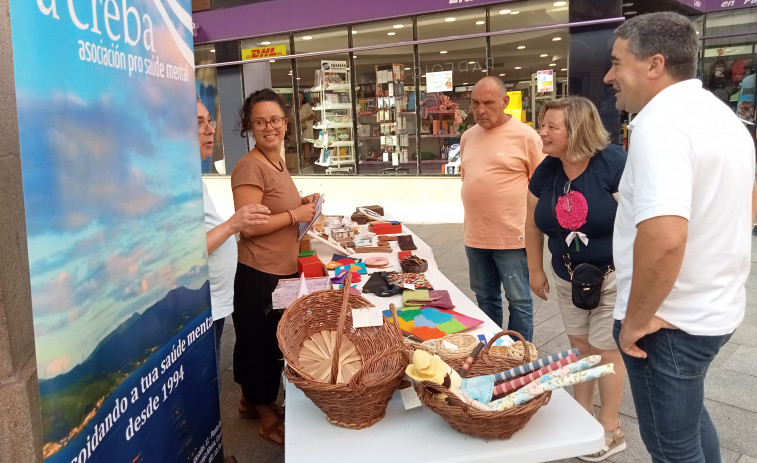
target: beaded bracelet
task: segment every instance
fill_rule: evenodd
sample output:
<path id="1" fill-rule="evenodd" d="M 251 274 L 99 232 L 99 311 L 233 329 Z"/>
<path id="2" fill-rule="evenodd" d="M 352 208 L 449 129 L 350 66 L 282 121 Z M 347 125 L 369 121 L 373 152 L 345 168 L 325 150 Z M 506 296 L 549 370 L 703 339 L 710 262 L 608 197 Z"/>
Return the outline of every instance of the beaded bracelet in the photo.
<path id="1" fill-rule="evenodd" d="M 296 223 L 296 219 L 294 214 L 292 210 L 288 210 L 288 212 L 291 218 L 291 224 L 289 225 L 294 225 Z"/>

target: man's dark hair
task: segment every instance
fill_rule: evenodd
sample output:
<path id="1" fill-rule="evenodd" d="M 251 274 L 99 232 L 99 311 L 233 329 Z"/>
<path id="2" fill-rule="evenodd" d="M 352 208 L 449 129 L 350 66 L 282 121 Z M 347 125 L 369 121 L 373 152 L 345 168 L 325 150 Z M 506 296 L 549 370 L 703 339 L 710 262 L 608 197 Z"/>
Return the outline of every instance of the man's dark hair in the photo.
<path id="1" fill-rule="evenodd" d="M 665 68 L 668 74 L 678 81 L 689 79 L 695 77 L 698 57 L 699 43 L 693 23 L 687 18 L 677 13 L 669 12 L 658 12 L 637 16 L 625 22 L 614 31 L 615 37 L 627 40 L 630 51 L 639 59 L 646 59 L 658 53 L 665 58 Z"/>

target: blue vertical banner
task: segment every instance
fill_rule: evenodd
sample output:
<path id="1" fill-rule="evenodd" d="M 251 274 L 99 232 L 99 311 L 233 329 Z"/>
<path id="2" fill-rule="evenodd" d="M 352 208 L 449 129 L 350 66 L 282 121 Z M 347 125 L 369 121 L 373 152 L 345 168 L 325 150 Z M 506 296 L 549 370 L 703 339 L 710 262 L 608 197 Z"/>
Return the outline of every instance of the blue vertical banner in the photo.
<path id="1" fill-rule="evenodd" d="M 42 452 L 46 463 L 122 462 L 217 462 L 222 456 L 219 407 L 207 266 L 197 131 L 190 6 L 189 0 L 23 0 L 10 3 L 20 142 L 44 445 Z"/>

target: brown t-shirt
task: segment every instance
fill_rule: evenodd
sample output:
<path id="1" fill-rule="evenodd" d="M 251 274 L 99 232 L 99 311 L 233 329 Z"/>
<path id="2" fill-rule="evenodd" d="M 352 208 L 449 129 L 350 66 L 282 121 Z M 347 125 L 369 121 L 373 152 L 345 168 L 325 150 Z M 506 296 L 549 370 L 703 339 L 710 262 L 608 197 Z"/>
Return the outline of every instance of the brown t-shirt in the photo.
<path id="1" fill-rule="evenodd" d="M 286 226 L 265 235 L 244 238 L 240 239 L 238 249 L 238 262 L 263 272 L 276 275 L 289 275 L 297 272 L 297 258 L 299 250 L 298 235 L 298 224 Z M 259 187 L 263 192 L 261 203 L 269 209 L 272 215 L 288 211 L 301 205 L 301 198 L 291 177 L 286 169 L 282 172 L 270 168 L 264 163 L 248 154 L 238 161 L 231 174 L 231 184 L 232 190 L 241 185 L 250 185 Z"/>

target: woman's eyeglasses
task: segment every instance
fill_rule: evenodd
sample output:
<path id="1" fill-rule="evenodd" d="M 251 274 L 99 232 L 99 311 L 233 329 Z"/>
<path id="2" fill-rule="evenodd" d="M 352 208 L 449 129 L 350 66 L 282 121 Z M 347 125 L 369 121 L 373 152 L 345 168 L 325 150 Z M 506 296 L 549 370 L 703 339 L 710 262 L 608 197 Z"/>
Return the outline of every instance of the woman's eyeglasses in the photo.
<path id="1" fill-rule="evenodd" d="M 286 120 L 286 118 L 282 117 L 274 117 L 267 121 L 264 119 L 253 119 L 252 124 L 253 128 L 259 130 L 265 130 L 268 124 L 270 124 L 272 128 L 277 129 L 281 128 Z"/>

